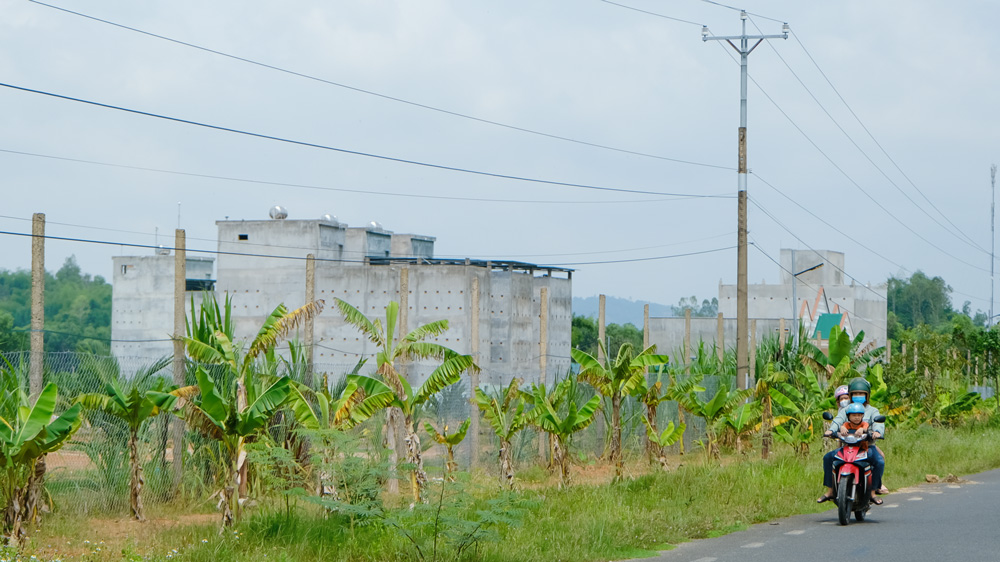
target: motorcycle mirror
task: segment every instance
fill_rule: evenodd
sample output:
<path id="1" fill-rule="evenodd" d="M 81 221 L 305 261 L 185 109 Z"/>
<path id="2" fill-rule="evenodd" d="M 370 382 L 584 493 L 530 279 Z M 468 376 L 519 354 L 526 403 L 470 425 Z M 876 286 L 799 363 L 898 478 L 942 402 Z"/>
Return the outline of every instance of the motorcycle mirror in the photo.
<path id="1" fill-rule="evenodd" d="M 824 420 L 830 421 L 833 420 L 833 416 L 831 413 L 827 412 L 823 412 L 822 416 Z"/>
<path id="2" fill-rule="evenodd" d="M 886 421 L 886 417 L 884 415 L 880 415 L 872 418 L 873 421 L 877 423 L 883 423 Z"/>

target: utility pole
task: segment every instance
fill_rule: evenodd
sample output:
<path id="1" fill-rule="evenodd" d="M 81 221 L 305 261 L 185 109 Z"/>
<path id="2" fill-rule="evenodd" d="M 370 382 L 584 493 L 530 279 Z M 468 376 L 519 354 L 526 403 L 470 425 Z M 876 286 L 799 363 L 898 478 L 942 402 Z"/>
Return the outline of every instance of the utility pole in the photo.
<path id="1" fill-rule="evenodd" d="M 747 268 L 747 151 L 746 144 L 747 122 L 747 60 L 750 53 L 765 39 L 787 39 L 790 30 L 787 23 L 783 24 L 782 34 L 749 36 L 746 33 L 747 12 L 741 11 L 742 34 L 738 36 L 710 36 L 707 26 L 703 26 L 702 33 L 703 41 L 716 40 L 725 41 L 740 54 L 741 83 L 740 126 L 738 132 L 738 234 L 737 283 L 737 384 L 739 389 L 747 389 L 749 360 L 748 353 L 748 291 Z M 757 40 L 751 47 L 750 40 Z M 738 48 L 734 41 L 740 42 Z"/>
<path id="2" fill-rule="evenodd" d="M 987 323 L 987 329 L 992 325 L 994 314 L 994 296 L 995 280 L 994 276 L 995 264 L 995 181 L 997 169 L 997 164 L 991 165 L 991 265 L 990 269 L 991 273 L 991 288 L 990 311 L 990 318 Z"/>

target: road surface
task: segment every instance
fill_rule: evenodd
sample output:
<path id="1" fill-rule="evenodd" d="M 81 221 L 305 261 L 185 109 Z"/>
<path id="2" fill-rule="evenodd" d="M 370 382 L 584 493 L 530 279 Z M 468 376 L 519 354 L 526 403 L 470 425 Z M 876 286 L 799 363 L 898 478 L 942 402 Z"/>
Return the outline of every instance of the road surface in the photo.
<path id="1" fill-rule="evenodd" d="M 864 523 L 857 523 L 853 518 L 847 527 L 839 526 L 836 506 L 831 502 L 832 509 L 820 513 L 797 516 L 752 526 L 747 530 L 716 538 L 688 542 L 649 560 L 668 562 L 729 562 L 826 561 L 835 562 L 861 560 L 877 562 L 951 561 L 1000 561 L 1000 469 L 965 477 L 957 483 L 924 484 L 883 496 L 884 506 L 872 506 Z"/>

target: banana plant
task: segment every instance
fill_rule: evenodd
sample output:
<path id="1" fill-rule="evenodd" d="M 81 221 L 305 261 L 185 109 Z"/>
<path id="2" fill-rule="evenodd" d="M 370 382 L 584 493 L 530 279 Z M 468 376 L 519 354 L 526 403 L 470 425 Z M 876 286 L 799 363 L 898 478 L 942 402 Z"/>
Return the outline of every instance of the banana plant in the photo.
<path id="1" fill-rule="evenodd" d="M 391 389 L 396 398 L 387 409 L 387 419 L 390 455 L 390 462 L 395 469 L 398 460 L 395 439 L 396 431 L 401 425 L 407 435 L 404 441 L 408 464 L 414 467 L 411 471 L 411 491 L 416 501 L 421 501 L 427 478 L 422 467 L 420 442 L 415 430 L 415 408 L 443 388 L 459 381 L 463 372 L 479 372 L 471 356 L 462 355 L 444 346 L 423 340 L 443 334 L 449 327 L 448 320 L 435 321 L 418 327 L 404 335 L 402 331 L 396 336 L 400 304 L 391 300 L 386 307 L 385 323 L 380 319 L 371 320 L 346 301 L 336 298 L 336 304 L 346 322 L 352 325 L 376 346 L 377 378 L 354 376 L 353 380 L 358 384 L 348 403 L 347 416 L 368 418 L 377 404 L 364 405 L 366 399 Z M 396 370 L 396 362 L 416 359 L 435 359 L 443 362 L 415 395 L 407 380 Z M 398 492 L 398 483 L 391 478 L 389 492 Z M 348 377 L 349 384 L 353 377 Z"/>
<path id="2" fill-rule="evenodd" d="M 128 428 L 128 445 L 130 468 L 130 505 L 133 518 L 138 521 L 145 521 L 141 492 L 145 482 L 141 460 L 138 449 L 139 433 L 145 422 L 172 408 L 180 396 L 189 396 L 198 388 L 194 387 L 178 388 L 174 386 L 169 386 L 161 376 L 155 383 L 151 382 L 152 375 L 169 366 L 171 359 L 167 357 L 142 370 L 124 387 L 116 376 L 106 383 L 105 393 L 91 393 L 78 396 L 76 402 L 82 405 L 86 410 L 103 412 L 124 422 Z"/>
<path id="3" fill-rule="evenodd" d="M 462 442 L 465 437 L 471 422 L 471 418 L 466 418 L 459 427 L 457 431 L 453 433 L 448 433 L 448 425 L 446 424 L 440 433 L 429 423 L 425 421 L 425 429 L 430 436 L 438 443 L 446 446 L 447 450 L 446 473 L 446 478 L 451 482 L 455 482 L 454 472 L 457 472 L 458 466 L 454 457 L 453 448 Z"/>
<path id="4" fill-rule="evenodd" d="M 737 453 L 743 453 L 743 441 L 762 426 L 759 420 L 761 420 L 762 406 L 760 402 L 744 402 L 735 409 L 721 418 L 721 424 L 731 433 L 735 440 L 735 448 Z"/>
<path id="5" fill-rule="evenodd" d="M 825 372 L 832 375 L 836 369 L 845 358 L 854 370 L 862 370 L 885 353 L 885 347 L 876 347 L 874 341 L 864 345 L 864 331 L 860 331 L 853 339 L 838 326 L 832 326 L 828 341 L 828 350 L 825 354 L 820 348 L 806 339 L 800 343 L 802 363 L 818 372 Z"/>
<path id="6" fill-rule="evenodd" d="M 34 521 L 38 498 L 33 496 L 32 490 L 40 488 L 40 480 L 44 475 L 44 455 L 62 447 L 81 425 L 81 405 L 74 404 L 54 418 L 58 396 L 58 387 L 52 383 L 46 384 L 33 405 L 11 369 L 2 369 L 0 373 L 3 383 L 3 394 L 0 400 L 0 475 L 0 496 L 4 507 L 2 531 L 7 543 L 16 547 L 25 536 L 24 523 Z"/>
<path id="7" fill-rule="evenodd" d="M 523 393 L 535 406 L 529 411 L 530 422 L 553 438 L 553 460 L 560 473 L 560 487 L 568 486 L 570 479 L 568 447 L 573 435 L 589 426 L 594 420 L 600 406 L 600 395 L 595 395 L 579 409 L 570 393 L 576 381 L 573 376 L 569 376 L 555 386 L 551 395 L 546 393 L 545 384 L 533 384 L 530 393 Z M 567 404 L 567 410 L 565 414 L 560 413 L 555 405 L 564 400 Z"/>
<path id="8" fill-rule="evenodd" d="M 398 409 L 402 416 L 406 434 L 405 441 L 407 456 L 406 462 L 411 466 L 410 473 L 411 489 L 415 503 L 424 501 L 424 490 L 426 486 L 426 474 L 423 468 L 421 445 L 415 426 L 419 407 L 444 388 L 460 381 L 463 373 L 477 368 L 470 355 L 453 354 L 432 372 L 424 383 L 415 392 L 404 377 L 394 378 L 402 394 L 387 383 L 375 378 L 361 375 L 348 375 L 346 379 L 348 385 L 341 397 L 342 405 L 342 418 L 350 419 L 349 425 L 355 425 L 369 418 L 386 407 Z"/>
<path id="9" fill-rule="evenodd" d="M 198 392 L 180 413 L 190 428 L 219 443 L 226 457 L 221 494 L 222 522 L 224 527 L 231 526 L 240 512 L 237 492 L 242 482 L 241 468 L 246 466 L 246 441 L 260 431 L 286 402 L 291 393 L 292 381 L 286 377 L 267 380 L 249 379 L 240 388 L 234 385 L 220 386 L 200 365 L 196 371 Z M 178 397 L 183 392 L 173 391 Z M 240 405 L 244 399 L 247 405 Z"/>
<path id="10" fill-rule="evenodd" d="M 579 379 L 590 384 L 603 396 L 611 401 L 611 417 L 612 433 L 610 455 L 610 461 L 615 467 L 615 479 L 621 479 L 623 471 L 621 412 L 622 397 L 634 394 L 638 388 L 645 386 L 647 368 L 665 365 L 669 362 L 669 356 L 656 354 L 656 345 L 651 346 L 635 356 L 632 344 L 624 342 L 619 349 L 616 358 L 606 367 L 590 354 L 578 349 L 571 349 L 571 358 L 580 365 Z M 598 343 L 603 349 L 603 342 Z"/>
<path id="11" fill-rule="evenodd" d="M 761 455 L 764 460 L 768 458 L 772 442 L 772 436 L 774 424 L 774 407 L 775 395 L 781 393 L 777 386 L 788 381 L 790 377 L 787 373 L 776 369 L 774 363 L 767 363 L 762 371 L 758 371 L 755 386 L 753 392 L 754 397 L 761 407 L 760 415 L 761 447 Z"/>
<path id="12" fill-rule="evenodd" d="M 685 428 L 683 424 L 675 426 L 673 422 L 668 422 L 667 426 L 663 431 L 658 433 L 654 424 L 648 419 L 644 417 L 643 420 L 647 430 L 647 440 L 654 445 L 658 456 L 655 459 L 660 465 L 663 470 L 668 470 L 668 465 L 664 450 L 679 440 L 683 435 Z"/>
<path id="13" fill-rule="evenodd" d="M 248 345 L 235 341 L 231 312 L 232 304 L 228 294 L 221 310 L 214 297 L 206 296 L 201 305 L 199 313 L 195 313 L 193 301 L 191 319 L 187 326 L 187 335 L 184 340 L 188 356 L 197 363 L 219 365 L 222 372 L 214 371 L 213 384 L 226 389 L 227 396 L 232 393 L 234 412 L 245 412 L 251 401 L 248 395 L 248 387 L 262 384 L 256 379 L 274 377 L 262 377 L 257 371 L 257 360 L 262 358 L 267 364 L 276 364 L 275 349 L 282 339 L 302 323 L 322 312 L 324 301 L 318 300 L 304 305 L 293 311 L 289 311 L 284 304 L 280 304 L 271 312 Z M 241 443 L 238 453 L 238 497 L 246 497 L 248 485 L 246 455 Z"/>
<path id="14" fill-rule="evenodd" d="M 515 435 L 530 424 L 530 421 L 524 398 L 519 389 L 523 381 L 515 377 L 499 398 L 489 396 L 480 388 L 476 388 L 473 400 L 486 418 L 500 442 L 498 455 L 500 488 L 513 489 L 515 476 L 513 467 L 512 450 L 512 442 Z"/>
<path id="15" fill-rule="evenodd" d="M 777 438 L 793 447 L 797 455 L 807 456 L 811 443 L 821 431 L 822 426 L 821 414 L 833 404 L 833 397 L 825 394 L 814 371 L 807 366 L 794 374 L 793 379 L 794 385 L 788 382 L 779 383 L 769 394 L 774 402 L 784 410 L 785 414 L 774 418 L 774 431 Z"/>
<path id="16" fill-rule="evenodd" d="M 720 455 L 718 443 L 718 432 L 720 428 L 720 420 L 734 410 L 751 395 L 752 390 L 731 390 L 727 385 L 722 385 L 711 399 L 706 401 L 692 393 L 689 398 L 689 411 L 693 414 L 703 418 L 706 423 L 706 437 L 707 441 L 705 449 L 708 457 L 718 459 Z"/>

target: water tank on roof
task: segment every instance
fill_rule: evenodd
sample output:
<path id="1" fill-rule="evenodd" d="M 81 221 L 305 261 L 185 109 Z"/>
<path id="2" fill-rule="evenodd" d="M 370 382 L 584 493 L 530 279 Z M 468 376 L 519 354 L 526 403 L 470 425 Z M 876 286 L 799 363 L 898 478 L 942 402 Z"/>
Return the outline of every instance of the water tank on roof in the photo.
<path id="1" fill-rule="evenodd" d="M 286 219 L 288 215 L 287 210 L 283 207 L 279 205 L 275 205 L 270 209 L 269 214 L 270 218 L 276 220 L 281 220 Z"/>

